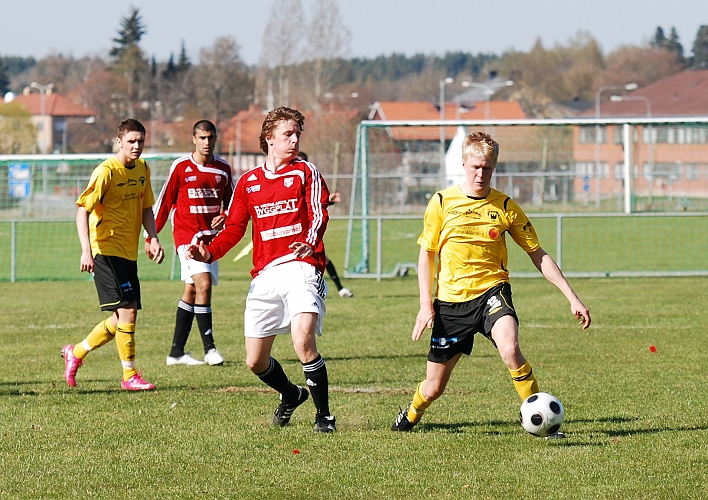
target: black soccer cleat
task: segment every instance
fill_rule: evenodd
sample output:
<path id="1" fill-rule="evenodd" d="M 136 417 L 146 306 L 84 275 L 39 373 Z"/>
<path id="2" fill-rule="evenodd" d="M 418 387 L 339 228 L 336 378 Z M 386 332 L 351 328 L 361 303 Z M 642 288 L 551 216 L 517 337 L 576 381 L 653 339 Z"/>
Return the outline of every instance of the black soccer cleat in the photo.
<path id="1" fill-rule="evenodd" d="M 390 430 L 394 431 L 407 432 L 412 430 L 416 423 L 411 423 L 408 418 L 407 415 L 412 402 L 406 407 L 406 408 L 400 411 L 396 419 L 392 425 Z"/>
<path id="2" fill-rule="evenodd" d="M 335 417 L 330 415 L 321 415 L 317 414 L 315 419 L 315 423 L 314 430 L 315 433 L 330 433 L 336 431 L 336 424 Z"/>
<path id="3" fill-rule="evenodd" d="M 309 396 L 309 392 L 304 388 L 300 386 L 297 386 L 299 392 L 298 397 L 295 401 L 287 403 L 285 402 L 281 402 L 274 412 L 273 425 L 280 426 L 284 426 L 288 424 L 295 409 L 305 402 Z"/>

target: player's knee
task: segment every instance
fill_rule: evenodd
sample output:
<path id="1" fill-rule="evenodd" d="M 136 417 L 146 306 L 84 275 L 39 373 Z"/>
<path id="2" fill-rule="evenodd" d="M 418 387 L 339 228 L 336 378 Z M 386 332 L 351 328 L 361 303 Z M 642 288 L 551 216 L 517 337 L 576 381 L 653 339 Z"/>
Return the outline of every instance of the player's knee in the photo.
<path id="1" fill-rule="evenodd" d="M 432 382 L 426 380 L 425 384 L 423 386 L 423 396 L 427 401 L 431 402 L 441 397 L 445 389 L 445 385 L 440 383 Z"/>
<path id="2" fill-rule="evenodd" d="M 258 357 L 254 356 L 247 356 L 245 361 L 248 368 L 252 373 L 257 374 L 262 373 L 268 369 L 270 364 L 270 359 L 268 358 L 264 360 Z"/>

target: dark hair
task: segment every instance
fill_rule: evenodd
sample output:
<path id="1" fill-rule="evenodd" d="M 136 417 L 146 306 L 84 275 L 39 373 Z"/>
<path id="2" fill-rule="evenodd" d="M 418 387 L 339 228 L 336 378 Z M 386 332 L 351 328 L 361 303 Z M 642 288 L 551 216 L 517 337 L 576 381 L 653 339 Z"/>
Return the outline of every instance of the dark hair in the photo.
<path id="1" fill-rule="evenodd" d="M 145 135 L 146 131 L 145 127 L 138 121 L 134 119 L 130 118 L 125 120 L 120 123 L 117 129 L 117 137 L 120 139 L 126 134 L 130 132 L 139 132 Z"/>
<path id="2" fill-rule="evenodd" d="M 268 154 L 268 147 L 266 137 L 271 136 L 281 121 L 285 121 L 292 120 L 298 123 L 301 133 L 304 129 L 304 125 L 305 117 L 297 110 L 285 107 L 281 107 L 272 110 L 267 114 L 262 125 L 262 128 L 260 136 L 260 146 L 262 151 L 266 154 Z"/>
<path id="3" fill-rule="evenodd" d="M 303 152 L 304 151 L 299 151 L 297 157 L 305 161 L 308 161 L 308 157 L 307 153 Z"/>
<path id="4" fill-rule="evenodd" d="M 200 120 L 194 124 L 193 129 L 193 136 L 196 136 L 198 130 L 201 130 L 205 132 L 211 132 L 215 137 L 217 134 L 216 127 L 211 121 L 207 120 Z"/>

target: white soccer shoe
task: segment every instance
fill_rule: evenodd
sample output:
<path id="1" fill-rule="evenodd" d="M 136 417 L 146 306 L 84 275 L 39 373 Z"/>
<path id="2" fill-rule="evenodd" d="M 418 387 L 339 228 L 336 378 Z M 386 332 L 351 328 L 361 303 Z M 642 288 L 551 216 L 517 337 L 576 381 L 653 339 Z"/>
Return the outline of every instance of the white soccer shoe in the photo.
<path id="1" fill-rule="evenodd" d="M 341 298 L 351 298 L 353 297 L 353 293 L 347 288 L 343 288 L 338 292 Z"/>
<path id="2" fill-rule="evenodd" d="M 216 348 L 212 348 L 205 354 L 204 358 L 204 362 L 211 366 L 222 365 L 224 361 L 224 359 L 220 352 Z"/>
<path id="3" fill-rule="evenodd" d="M 204 364 L 204 362 L 194 358 L 189 353 L 185 353 L 180 357 L 174 357 L 168 356 L 166 359 L 166 365 L 170 366 L 173 365 L 184 365 L 191 366 L 200 365 Z"/>

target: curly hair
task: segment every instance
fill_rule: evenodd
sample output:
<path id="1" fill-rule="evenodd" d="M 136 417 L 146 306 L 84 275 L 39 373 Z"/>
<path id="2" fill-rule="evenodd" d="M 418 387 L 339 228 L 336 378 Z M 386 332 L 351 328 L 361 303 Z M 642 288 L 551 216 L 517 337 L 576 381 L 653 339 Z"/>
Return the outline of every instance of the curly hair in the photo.
<path id="1" fill-rule="evenodd" d="M 464 160 L 472 156 L 480 157 L 490 161 L 496 167 L 499 153 L 499 144 L 488 134 L 479 131 L 468 134 L 465 138 L 462 145 L 462 158 Z"/>
<path id="2" fill-rule="evenodd" d="M 285 107 L 280 107 L 270 111 L 264 120 L 260 136 L 260 146 L 262 151 L 267 155 L 268 153 L 267 137 L 272 135 L 280 122 L 285 121 L 292 120 L 299 124 L 301 133 L 304 129 L 304 125 L 305 117 L 297 110 Z"/>

